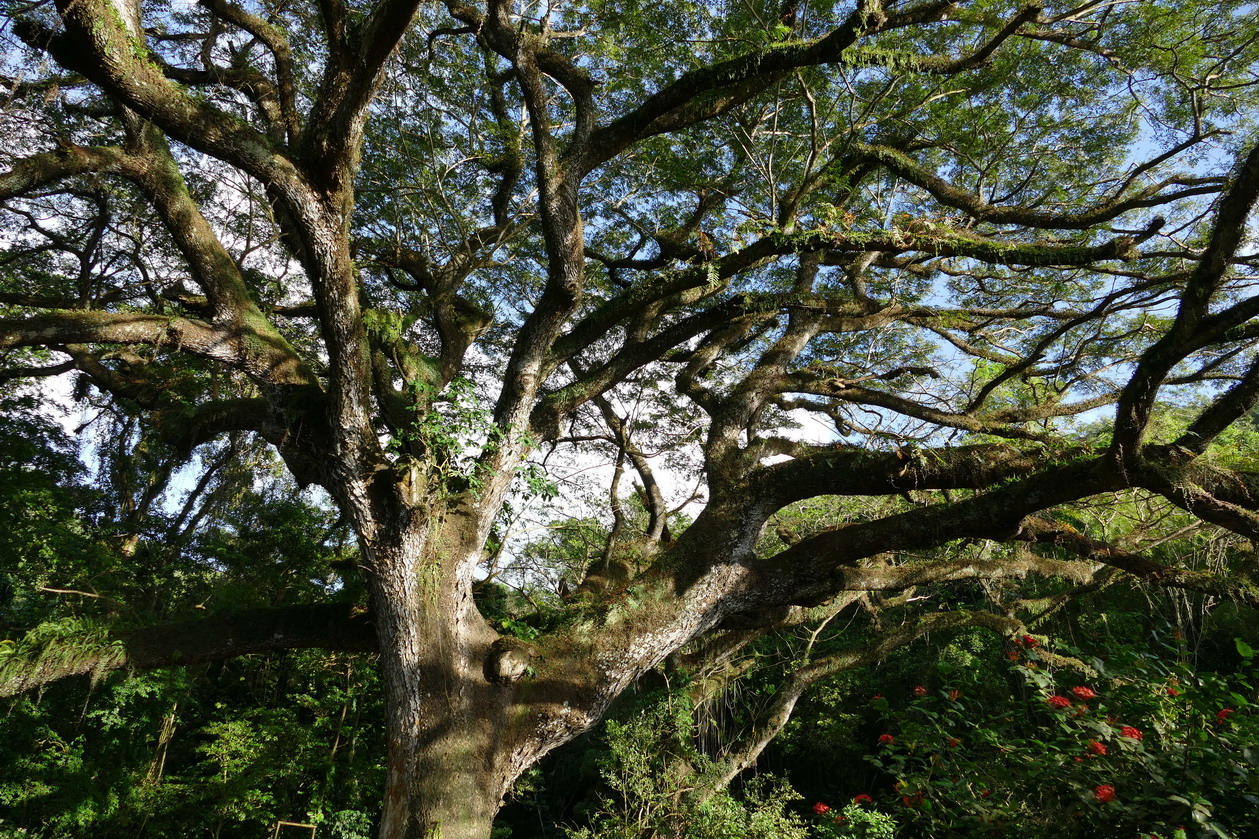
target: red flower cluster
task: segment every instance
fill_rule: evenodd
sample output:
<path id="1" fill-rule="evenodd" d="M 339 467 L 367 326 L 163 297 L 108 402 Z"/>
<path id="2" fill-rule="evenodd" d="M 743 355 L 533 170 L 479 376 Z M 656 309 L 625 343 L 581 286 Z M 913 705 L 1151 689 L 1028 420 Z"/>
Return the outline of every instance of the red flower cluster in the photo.
<path id="1" fill-rule="evenodd" d="M 946 742 L 947 747 L 951 748 L 955 748 L 961 744 L 961 740 L 954 737 L 949 737 Z"/>
<path id="2" fill-rule="evenodd" d="M 877 742 L 881 745 L 884 744 L 890 744 L 894 743 L 895 739 L 893 735 L 885 733 L 880 735 Z"/>
<path id="3" fill-rule="evenodd" d="M 818 815 L 823 815 L 832 809 L 830 806 L 821 802 L 816 802 L 812 808 L 814 813 Z"/>
<path id="4" fill-rule="evenodd" d="M 1221 723 L 1225 722 L 1230 715 L 1234 713 L 1234 710 L 1230 708 L 1222 708 L 1217 715 L 1217 721 Z"/>
<path id="5" fill-rule="evenodd" d="M 1107 747 L 1098 741 L 1094 740 L 1090 740 L 1087 747 L 1088 751 L 1095 755 L 1104 756 L 1107 754 Z"/>
<path id="6" fill-rule="evenodd" d="M 1116 791 L 1114 786 L 1109 784 L 1104 784 L 1096 787 L 1095 792 L 1095 796 L 1096 800 L 1102 803 L 1106 803 L 1112 801 L 1115 797 Z"/>
<path id="7" fill-rule="evenodd" d="M 1123 726 L 1120 732 L 1120 736 L 1139 741 L 1143 739 L 1143 735 L 1141 731 L 1134 727 L 1130 726 Z"/>
<path id="8" fill-rule="evenodd" d="M 853 803 L 858 805 L 874 803 L 870 795 L 862 793 L 857 795 L 853 799 Z"/>
<path id="9" fill-rule="evenodd" d="M 1040 646 L 1040 641 L 1034 637 L 1025 634 L 1016 642 L 1030 649 L 1035 648 Z"/>
<path id="10" fill-rule="evenodd" d="M 1060 695 L 1054 695 L 1047 700 L 1047 704 L 1056 709 L 1064 709 L 1072 705 L 1069 699 Z"/>
<path id="11" fill-rule="evenodd" d="M 957 701 L 960 697 L 960 690 L 956 689 L 951 689 L 948 693 L 948 697 L 950 701 Z"/>
<path id="12" fill-rule="evenodd" d="M 912 795 L 902 795 L 902 801 L 904 806 L 911 807 L 922 804 L 924 798 L 924 794 L 921 790 Z"/>
<path id="13" fill-rule="evenodd" d="M 1173 697 L 1179 696 L 1180 692 L 1174 687 L 1168 687 L 1167 690 L 1167 695 Z"/>
<path id="14" fill-rule="evenodd" d="M 1099 695 L 1093 690 L 1086 686 L 1078 686 L 1071 689 L 1071 693 L 1081 700 L 1087 700 L 1096 698 Z"/>
<path id="15" fill-rule="evenodd" d="M 923 685 L 918 685 L 913 688 L 914 695 L 918 697 L 922 697 L 926 695 L 927 690 Z"/>
<path id="16" fill-rule="evenodd" d="M 1019 658 L 1019 652 L 1016 650 L 1010 650 L 1006 652 L 1006 657 L 1011 661 L 1017 661 Z"/>

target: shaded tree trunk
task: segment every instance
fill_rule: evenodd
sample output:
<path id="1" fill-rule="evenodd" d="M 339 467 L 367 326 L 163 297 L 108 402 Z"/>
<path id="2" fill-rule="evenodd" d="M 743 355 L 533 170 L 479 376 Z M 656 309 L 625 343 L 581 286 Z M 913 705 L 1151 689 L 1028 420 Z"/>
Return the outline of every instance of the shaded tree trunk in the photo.
<path id="1" fill-rule="evenodd" d="M 459 533 L 450 538 L 442 527 L 415 517 L 412 521 L 382 523 L 383 538 L 368 546 L 370 587 L 380 653 L 380 670 L 384 684 L 388 746 L 388 763 L 380 839 L 485 839 L 514 774 L 503 771 L 501 757 L 509 738 L 505 722 L 511 699 L 510 684 L 493 682 L 486 670 L 497 636 L 474 607 L 470 573 L 458 569 L 473 567 L 458 555 Z"/>

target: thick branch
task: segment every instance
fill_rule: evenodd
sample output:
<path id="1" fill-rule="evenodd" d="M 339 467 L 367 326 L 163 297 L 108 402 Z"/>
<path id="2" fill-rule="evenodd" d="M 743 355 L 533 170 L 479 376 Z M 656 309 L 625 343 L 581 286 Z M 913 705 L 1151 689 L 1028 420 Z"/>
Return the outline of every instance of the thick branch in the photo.
<path id="1" fill-rule="evenodd" d="M 200 620 L 113 632 L 104 637 L 77 640 L 58 637 L 54 642 L 28 648 L 19 641 L 16 650 L 5 658 L 0 675 L 0 696 L 11 696 L 75 675 L 100 675 L 118 669 L 150 669 L 197 664 L 252 654 L 290 649 L 317 648 L 350 652 L 375 652 L 376 640 L 369 615 L 345 604 L 295 606 L 221 613 Z"/>
<path id="2" fill-rule="evenodd" d="M 0 319 L 0 344 L 1 348 L 95 343 L 151 346 L 186 352 L 225 363 L 264 382 L 280 384 L 309 384 L 308 373 L 297 365 L 287 346 L 274 346 L 271 354 L 247 351 L 243 348 L 240 333 L 199 320 L 143 313 L 114 313 L 89 310 L 53 310 L 21 319 Z"/>
<path id="3" fill-rule="evenodd" d="M 1230 262 L 1245 238 L 1248 220 L 1259 193 L 1259 146 L 1255 146 L 1249 153 L 1220 203 L 1208 245 L 1186 284 L 1175 320 L 1165 335 L 1146 351 L 1122 393 L 1116 415 L 1113 443 L 1114 456 L 1134 468 L 1140 455 L 1142 440 L 1160 387 L 1174 366 L 1190 352 L 1200 346 L 1214 330 L 1202 330 L 1202 323 L 1208 316 L 1210 303 L 1230 268 Z"/>

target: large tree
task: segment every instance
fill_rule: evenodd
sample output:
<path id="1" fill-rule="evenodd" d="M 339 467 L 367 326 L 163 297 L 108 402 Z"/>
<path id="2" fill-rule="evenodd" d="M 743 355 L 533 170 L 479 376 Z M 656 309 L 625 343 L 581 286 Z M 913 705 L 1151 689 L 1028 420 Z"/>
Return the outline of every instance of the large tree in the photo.
<path id="1" fill-rule="evenodd" d="M 6 1 L 4 244 L 0 330 L 8 378 L 68 374 L 144 419 L 152 433 L 188 454 L 224 435 L 248 431 L 271 444 L 298 482 L 323 487 L 357 535 L 369 610 L 293 606 L 120 631 L 101 654 L 33 670 L 7 692 L 93 669 L 175 665 L 291 646 L 377 651 L 390 741 L 381 837 L 485 837 L 505 792 L 541 756 L 590 727 L 621 691 L 671 653 L 706 635 L 711 646 L 794 619 L 794 609 L 858 591 L 897 590 L 926 582 L 1043 573 L 1078 579 L 1106 565 L 1165 584 L 1257 600 L 1251 581 L 1166 565 L 1054 518 L 1056 505 L 1137 487 L 1246 538 L 1259 538 L 1255 476 L 1203 462 L 1205 448 L 1259 398 L 1248 222 L 1259 188 L 1259 150 L 1247 147 L 1259 35 L 1252 3 L 871 1 L 530 3 L 393 0 L 206 0 L 176 7 L 124 0 Z M 495 527 L 532 452 L 586 445 L 612 450 L 611 539 L 535 639 L 500 635 L 472 599 L 479 565 L 502 547 Z M 757 541 L 774 512 L 818 495 L 906 497 L 767 552 Z M 670 532 L 668 495 L 648 455 L 692 446 L 702 469 L 704 506 L 684 530 Z M 1069 561 L 1028 552 L 899 562 L 898 553 L 962 539 L 1053 543 L 1079 557 Z M 1197 405 L 1187 422 L 1156 438 L 1149 425 L 1165 403 Z M 636 473 L 645 524 L 636 528 L 619 482 Z M 824 420 L 826 433 L 786 434 L 792 416 Z"/>

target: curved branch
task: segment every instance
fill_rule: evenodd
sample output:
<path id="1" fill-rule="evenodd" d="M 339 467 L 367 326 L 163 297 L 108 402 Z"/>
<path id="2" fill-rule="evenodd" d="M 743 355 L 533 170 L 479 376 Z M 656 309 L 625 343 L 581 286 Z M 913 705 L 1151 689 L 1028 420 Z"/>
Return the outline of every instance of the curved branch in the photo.
<path id="1" fill-rule="evenodd" d="M 242 168 L 266 184 L 290 180 L 295 173 L 291 165 L 267 137 L 242 120 L 188 95 L 164 74 L 137 33 L 132 33 L 110 0 L 62 0 L 56 4 L 66 28 L 64 32 L 52 32 L 28 19 L 19 21 L 14 30 L 33 47 L 51 52 L 60 64 L 81 73 L 140 114 L 154 121 L 179 141 Z"/>
<path id="2" fill-rule="evenodd" d="M 842 446 L 759 468 L 749 479 L 749 487 L 773 511 L 804 499 L 821 495 L 874 496 L 896 494 L 911 490 L 983 489 L 1014 478 L 1029 475 L 1046 465 L 1044 451 L 1024 451 L 1004 444 L 981 444 L 953 447 L 899 449 L 885 452 Z M 1069 453 L 1060 453 L 1058 457 L 1087 455 L 1087 450 L 1079 449 Z"/>
<path id="3" fill-rule="evenodd" d="M 890 15 L 879 0 L 863 0 L 841 25 L 826 35 L 812 40 L 777 43 L 744 55 L 690 71 L 652 95 L 632 110 L 593 132 L 585 155 L 578 165 L 583 175 L 641 140 L 663 133 L 676 131 L 719 115 L 745 102 L 794 70 L 803 67 L 838 62 L 845 59 L 847 51 L 864 36 L 893 28 L 939 19 L 954 5 L 950 1 L 929 3 Z"/>
<path id="4" fill-rule="evenodd" d="M 1118 569 L 1158 585 L 1213 595 L 1253 606 L 1259 606 L 1259 587 L 1253 582 L 1231 573 L 1217 574 L 1164 565 L 1139 554 L 1134 553 L 1091 539 L 1068 525 L 1037 518 L 1030 518 L 1024 521 L 1024 535 L 1039 543 L 1048 544 L 1068 550 L 1086 559 Z"/>
<path id="5" fill-rule="evenodd" d="M 1201 346 L 1218 332 L 1234 325 L 1221 318 L 1229 312 L 1222 312 L 1212 319 L 1211 329 L 1202 329 L 1208 317 L 1210 304 L 1229 269 L 1230 262 L 1246 237 L 1248 219 L 1259 195 L 1259 145 L 1255 145 L 1246 157 L 1219 205 L 1209 243 L 1185 285 L 1175 320 L 1164 336 L 1145 352 L 1121 395 L 1116 414 L 1112 451 L 1115 457 L 1129 467 L 1136 468 L 1145 431 L 1161 386 L 1174 366 L 1193 350 Z M 1252 299 L 1232 308 L 1249 313 L 1257 302 Z"/>
<path id="6" fill-rule="evenodd" d="M 1016 576 L 1036 571 L 1063 576 L 1078 576 L 1069 562 L 1023 559 L 1012 564 L 999 561 L 943 563 L 918 563 L 888 568 L 856 568 L 852 564 L 875 553 L 933 547 L 960 538 L 984 538 L 1003 541 L 1019 537 L 1024 517 L 1057 505 L 1126 487 L 1130 479 L 1117 473 L 1103 456 L 1042 470 L 1013 483 L 966 499 L 923 507 L 873 521 L 853 524 L 815 535 L 756 565 L 757 584 L 746 595 L 751 603 L 767 605 L 803 603 L 844 590 L 882 590 L 981 575 Z"/>
<path id="7" fill-rule="evenodd" d="M 788 723 L 798 701 L 809 688 L 823 680 L 851 669 L 878 664 L 895 651 L 935 632 L 981 627 L 1009 636 L 1024 630 L 1021 621 L 986 613 L 951 612 L 923 616 L 911 623 L 880 634 L 873 642 L 853 649 L 831 654 L 804 664 L 792 671 L 784 684 L 778 686 L 769 705 L 753 723 L 749 732 L 738 746 L 723 755 L 711 789 L 724 788 L 742 772 L 752 766 L 763 751 Z"/>
<path id="8" fill-rule="evenodd" d="M 231 23 L 258 38 L 272 54 L 275 64 L 280 111 L 289 144 L 296 144 L 300 139 L 301 128 L 297 109 L 291 51 L 286 34 L 281 30 L 229 0 L 199 0 L 200 4 Z"/>
<path id="9" fill-rule="evenodd" d="M 16 161 L 7 172 L 0 173 L 0 199 L 10 198 L 69 177 L 95 172 L 123 173 L 132 171 L 136 164 L 135 158 L 124 148 L 113 146 L 85 147 L 65 142 L 58 145 L 57 151 L 33 154 Z"/>
<path id="10" fill-rule="evenodd" d="M 1217 178 L 1203 178 L 1197 179 L 1171 178 L 1127 197 L 1117 196 L 1077 212 L 1053 213 L 1026 207 L 992 205 L 973 193 L 955 186 L 921 166 L 905 153 L 887 146 L 859 144 L 853 147 L 852 153 L 876 161 L 907 181 L 927 191 L 941 204 L 964 212 L 975 220 L 995 224 L 1013 224 L 1036 228 L 1085 230 L 1111 220 L 1128 211 L 1159 206 L 1191 197 L 1216 193 L 1223 189 L 1225 180 Z M 1185 189 L 1169 192 L 1162 191 L 1171 185 L 1185 185 Z"/>

